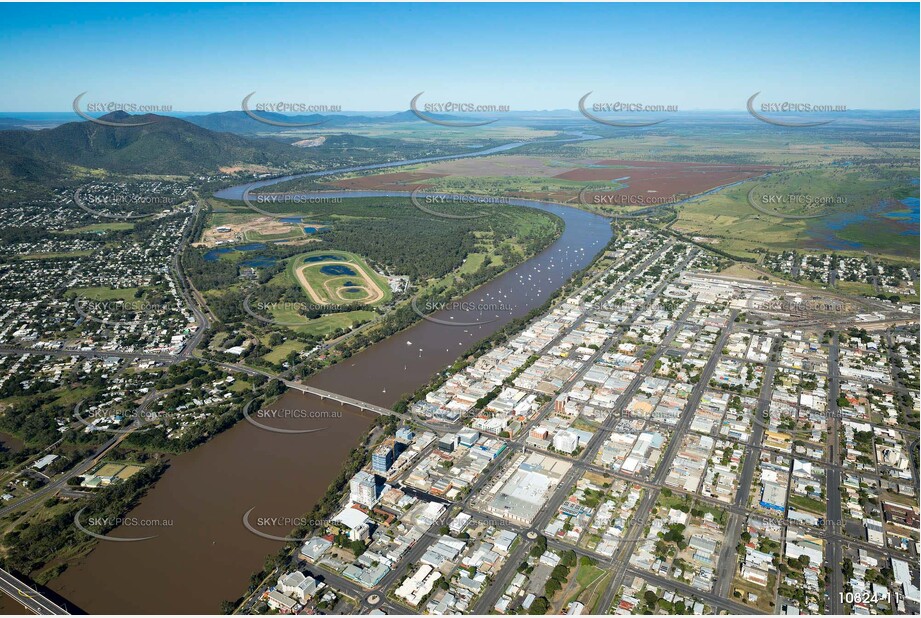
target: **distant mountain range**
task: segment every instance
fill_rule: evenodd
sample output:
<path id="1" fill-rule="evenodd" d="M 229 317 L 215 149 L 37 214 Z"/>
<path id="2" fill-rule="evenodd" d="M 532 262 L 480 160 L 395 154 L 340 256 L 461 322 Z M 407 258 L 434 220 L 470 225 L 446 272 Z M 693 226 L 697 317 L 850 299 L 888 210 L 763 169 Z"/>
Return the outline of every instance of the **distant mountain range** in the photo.
<path id="1" fill-rule="evenodd" d="M 270 121 L 291 124 L 313 125 L 324 129 L 374 124 L 390 124 L 408 122 L 422 122 L 411 110 L 381 116 L 349 115 L 327 115 L 315 114 L 294 116 L 270 112 L 253 112 L 253 114 Z M 296 127 L 277 126 L 256 120 L 243 111 L 228 111 L 187 117 L 186 121 L 210 130 L 246 134 L 290 131 Z M 430 114 L 431 117 L 444 120 L 461 120 L 463 119 L 449 116 Z"/>
<path id="2" fill-rule="evenodd" d="M 323 130 L 373 125 L 388 125 L 410 122 L 424 122 L 410 110 L 396 112 L 344 112 L 333 114 L 314 114 L 294 116 L 271 112 L 252 112 L 257 116 L 268 121 L 286 124 L 301 124 L 305 130 L 312 128 Z M 296 131 L 299 127 L 279 126 L 256 120 L 242 110 L 206 113 L 196 112 L 172 112 L 169 117 L 179 119 L 212 131 L 236 133 L 240 135 L 277 134 Z M 0 114 L 0 130 L 25 129 L 38 130 L 62 125 L 74 118 L 73 112 L 14 112 Z M 542 125 L 556 121 L 587 122 L 579 111 L 564 109 L 515 111 L 494 115 L 499 121 Z M 750 122 L 751 116 L 745 110 L 685 110 L 662 115 L 670 120 L 680 122 Z M 871 120 L 885 119 L 892 122 L 918 120 L 918 110 L 849 110 L 835 119 L 837 124 L 857 124 Z M 438 120 L 460 122 L 470 122 L 472 117 L 425 113 L 428 117 Z M 477 119 L 491 118 L 490 114 L 478 114 Z"/>
<path id="3" fill-rule="evenodd" d="M 188 174 L 216 171 L 219 167 L 236 163 L 276 166 L 304 159 L 304 150 L 271 138 L 256 138 L 212 131 L 180 119 L 152 114 L 133 116 L 124 112 L 114 112 L 101 118 L 105 121 L 136 124 L 150 121 L 145 126 L 115 127 L 87 121 L 67 123 L 54 128 L 41 130 L 0 130 L 0 175 L 26 179 L 49 174 L 62 163 L 91 168 L 100 168 L 121 173 Z"/>
<path id="4" fill-rule="evenodd" d="M 21 118 L 7 117 L 0 117 L 0 130 L 25 129 L 30 128 L 30 125 L 35 125 L 35 123 Z"/>

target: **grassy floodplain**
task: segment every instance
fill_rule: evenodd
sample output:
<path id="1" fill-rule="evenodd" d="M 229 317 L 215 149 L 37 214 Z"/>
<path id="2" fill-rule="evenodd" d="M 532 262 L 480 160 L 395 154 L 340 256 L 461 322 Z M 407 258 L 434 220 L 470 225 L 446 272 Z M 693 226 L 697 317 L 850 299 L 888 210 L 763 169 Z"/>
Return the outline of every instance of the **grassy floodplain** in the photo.
<path id="1" fill-rule="evenodd" d="M 757 250 L 809 249 L 834 251 L 844 254 L 869 252 L 884 258 L 897 259 L 912 255 L 917 247 L 917 235 L 894 233 L 893 227 L 898 224 L 882 216 L 889 210 L 901 208 L 895 198 L 910 190 L 908 180 L 910 173 L 906 170 L 869 174 L 856 170 L 828 169 L 809 169 L 779 173 L 700 198 L 680 207 L 672 228 L 679 232 L 706 237 L 710 244 L 735 255 L 757 257 Z M 754 208 L 749 201 L 749 191 L 757 204 L 764 204 L 763 196 L 805 196 L 822 200 L 829 197 L 828 203 L 812 206 L 792 201 L 764 205 L 765 209 L 783 215 L 813 217 L 808 219 L 795 219 L 767 214 Z"/>

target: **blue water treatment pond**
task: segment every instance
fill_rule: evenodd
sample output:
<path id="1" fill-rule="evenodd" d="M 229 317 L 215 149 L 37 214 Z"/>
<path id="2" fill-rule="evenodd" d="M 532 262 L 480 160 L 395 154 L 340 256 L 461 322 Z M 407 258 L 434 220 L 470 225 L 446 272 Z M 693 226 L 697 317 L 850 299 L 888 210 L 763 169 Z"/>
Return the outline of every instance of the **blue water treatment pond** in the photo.
<path id="1" fill-rule="evenodd" d="M 333 276 L 356 276 L 357 274 L 355 271 L 347 266 L 339 264 L 331 264 L 333 265 L 322 266 L 320 270 L 322 274 Z"/>
<path id="2" fill-rule="evenodd" d="M 340 256 L 328 254 L 323 255 L 318 255 L 306 257 L 303 262 L 309 263 L 313 263 L 325 261 L 341 261 L 343 258 Z"/>

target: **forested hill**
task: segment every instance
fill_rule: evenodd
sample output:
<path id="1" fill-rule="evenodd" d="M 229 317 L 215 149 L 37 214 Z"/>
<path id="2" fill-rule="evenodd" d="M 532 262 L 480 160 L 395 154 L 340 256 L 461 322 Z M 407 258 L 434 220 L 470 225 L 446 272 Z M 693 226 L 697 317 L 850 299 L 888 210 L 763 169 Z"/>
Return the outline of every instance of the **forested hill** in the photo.
<path id="1" fill-rule="evenodd" d="M 250 164 L 273 166 L 285 165 L 304 158 L 304 150 L 273 139 L 243 137 L 229 133 L 212 132 L 181 119 L 151 114 L 133 116 L 123 112 L 115 112 L 104 116 L 101 120 L 131 124 L 150 122 L 142 126 L 115 127 L 88 121 L 67 123 L 54 128 L 36 131 L 22 130 L 0 131 L 0 164 L 17 166 L 19 174 L 28 173 L 29 158 L 37 158 L 45 162 L 70 164 L 91 168 L 99 168 L 122 173 L 189 174 L 215 172 L 221 165 Z"/>

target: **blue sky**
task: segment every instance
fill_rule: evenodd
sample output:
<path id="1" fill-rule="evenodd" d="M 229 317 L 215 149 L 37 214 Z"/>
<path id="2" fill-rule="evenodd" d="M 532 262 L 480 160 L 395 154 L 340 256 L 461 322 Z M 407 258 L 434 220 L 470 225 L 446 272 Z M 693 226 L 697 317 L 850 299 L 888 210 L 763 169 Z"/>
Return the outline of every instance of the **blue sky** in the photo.
<path id="1" fill-rule="evenodd" d="M 85 100 L 171 105 L 174 111 L 237 110 L 244 95 L 256 90 L 255 100 L 340 105 L 346 110 L 404 110 L 415 93 L 426 91 L 425 100 L 510 105 L 513 110 L 574 108 L 581 95 L 594 90 L 591 101 L 623 101 L 677 106 L 681 109 L 744 109 L 746 98 L 760 90 L 762 100 L 844 105 L 852 109 L 917 109 L 919 105 L 919 5 L 907 4 L 192 4 L 0 4 L 0 111 L 67 111 L 75 95 L 88 90 Z"/>

